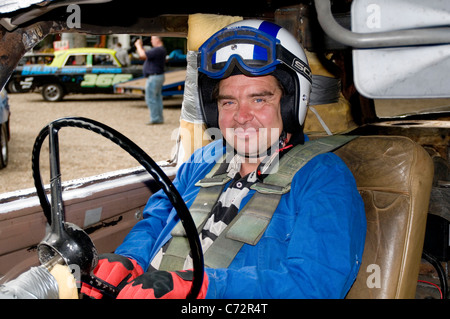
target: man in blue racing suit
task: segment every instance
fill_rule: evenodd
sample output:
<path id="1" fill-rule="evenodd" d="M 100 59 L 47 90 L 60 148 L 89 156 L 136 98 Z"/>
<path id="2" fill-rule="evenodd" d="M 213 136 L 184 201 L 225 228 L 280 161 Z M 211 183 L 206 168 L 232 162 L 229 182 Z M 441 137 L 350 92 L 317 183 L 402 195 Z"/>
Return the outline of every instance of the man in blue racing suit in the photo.
<path id="1" fill-rule="evenodd" d="M 199 72 L 198 83 L 201 107 L 206 124 L 211 129 L 219 129 L 223 137 L 196 151 L 187 162 L 182 164 L 173 183 L 194 215 L 204 204 L 208 212 L 202 215 L 199 232 L 205 263 L 204 279 L 198 298 L 344 298 L 358 273 L 364 247 L 366 224 L 363 202 L 357 190 L 353 176 L 342 160 L 333 153 L 323 152 L 310 158 L 298 168 L 279 191 L 273 191 L 266 181 L 271 178 L 279 185 L 285 159 L 298 164 L 293 152 L 308 143 L 302 131 L 311 85 L 311 76 L 303 49 L 289 32 L 271 23 L 255 20 L 248 20 L 232 24 L 214 35 L 200 47 Z M 180 248 L 185 244 L 176 212 L 163 190 L 150 197 L 144 212 L 144 219 L 137 223 L 114 254 L 102 255 L 94 274 L 120 290 L 118 298 L 185 298 L 190 291 L 192 280 L 192 259 L 188 252 Z M 83 284 L 82 293 L 93 298 L 102 298 L 102 292 Z M 199 195 L 209 189 L 209 195 Z"/>

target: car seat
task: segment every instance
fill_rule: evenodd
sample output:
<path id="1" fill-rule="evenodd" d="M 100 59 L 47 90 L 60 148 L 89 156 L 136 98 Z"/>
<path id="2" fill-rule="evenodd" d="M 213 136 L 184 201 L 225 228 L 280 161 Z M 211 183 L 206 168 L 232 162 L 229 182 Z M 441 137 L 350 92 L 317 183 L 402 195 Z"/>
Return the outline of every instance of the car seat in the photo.
<path id="1" fill-rule="evenodd" d="M 343 159 L 353 173 L 356 180 L 358 189 L 365 203 L 367 222 L 367 230 L 365 246 L 361 266 L 356 280 L 347 295 L 348 299 L 379 299 L 414 298 L 416 289 L 422 253 L 430 195 L 433 177 L 433 163 L 427 152 L 419 145 L 407 137 L 393 136 L 361 136 L 334 152 Z"/>

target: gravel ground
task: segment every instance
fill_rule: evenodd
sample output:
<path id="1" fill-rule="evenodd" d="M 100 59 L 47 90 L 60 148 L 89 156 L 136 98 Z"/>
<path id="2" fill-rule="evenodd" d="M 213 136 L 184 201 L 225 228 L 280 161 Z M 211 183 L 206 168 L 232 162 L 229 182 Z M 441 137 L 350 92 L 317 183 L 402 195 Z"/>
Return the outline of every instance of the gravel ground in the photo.
<path id="1" fill-rule="evenodd" d="M 32 148 L 36 137 L 42 128 L 55 119 L 67 116 L 81 116 L 93 119 L 109 126 L 122 133 L 138 145 L 153 158 L 156 162 L 170 159 L 175 145 L 176 130 L 178 129 L 181 109 L 181 97 L 166 98 L 164 102 L 164 111 L 165 123 L 161 125 L 145 125 L 149 120 L 149 112 L 145 103 L 144 99 L 130 96 L 119 96 L 102 94 L 82 95 L 68 95 L 60 102 L 45 102 L 39 93 L 9 94 L 11 110 L 11 138 L 9 146 L 9 165 L 4 169 L 0 170 L 0 194 L 21 189 L 34 187 L 31 168 L 31 160 Z M 83 129 L 73 128 L 62 128 L 59 134 L 61 171 L 63 181 L 96 175 L 106 172 L 138 166 L 139 165 L 131 156 L 116 145 L 102 136 Z M 45 183 L 48 183 L 49 172 L 48 143 L 44 142 L 41 152 L 41 175 Z"/>

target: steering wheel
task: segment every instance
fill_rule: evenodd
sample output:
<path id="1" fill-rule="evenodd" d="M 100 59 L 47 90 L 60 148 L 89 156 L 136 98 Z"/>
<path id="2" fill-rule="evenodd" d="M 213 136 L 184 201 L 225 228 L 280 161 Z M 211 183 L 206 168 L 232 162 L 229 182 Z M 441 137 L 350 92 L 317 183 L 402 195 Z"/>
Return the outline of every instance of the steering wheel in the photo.
<path id="1" fill-rule="evenodd" d="M 188 299 L 196 298 L 201 288 L 203 280 L 204 268 L 203 258 L 201 246 L 196 227 L 191 215 L 180 194 L 167 176 L 158 165 L 154 162 L 152 158 L 133 142 L 122 134 L 106 125 L 88 118 L 78 117 L 67 117 L 53 121 L 41 130 L 35 141 L 32 153 L 32 169 L 34 182 L 39 200 L 45 216 L 52 229 L 57 229 L 57 232 L 63 232 L 65 237 L 74 237 L 72 232 L 65 232 L 68 227 L 64 220 L 64 213 L 62 207 L 61 185 L 59 167 L 59 151 L 57 133 L 63 127 L 74 127 L 86 129 L 92 131 L 105 137 L 125 150 L 140 163 L 155 180 L 165 193 L 176 210 L 179 217 L 185 229 L 193 258 L 193 280 L 191 289 L 187 297 Z M 43 143 L 47 136 L 49 136 L 51 183 L 51 205 L 48 199 L 43 185 L 39 167 L 40 150 Z M 97 284 L 96 288 L 102 289 L 106 287 L 101 284 Z M 89 263 L 88 269 L 89 273 L 94 269 Z M 61 225 L 52 225 L 52 220 L 55 221 Z M 73 228 L 73 224 L 68 228 Z M 76 252 L 79 254 L 85 252 Z"/>

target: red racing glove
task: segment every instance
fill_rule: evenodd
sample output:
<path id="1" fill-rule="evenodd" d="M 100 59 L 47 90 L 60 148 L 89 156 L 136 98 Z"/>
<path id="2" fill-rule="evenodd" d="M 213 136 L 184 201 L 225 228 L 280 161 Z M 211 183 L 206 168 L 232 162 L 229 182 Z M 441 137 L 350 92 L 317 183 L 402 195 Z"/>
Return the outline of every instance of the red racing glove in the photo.
<path id="1" fill-rule="evenodd" d="M 188 270 L 186 271 L 177 271 L 173 272 L 161 271 L 156 271 L 148 272 L 138 277 L 126 285 L 117 296 L 117 299 L 185 299 L 191 289 L 193 277 L 193 270 Z M 208 286 L 208 278 L 205 272 L 201 289 L 197 297 L 199 299 L 204 299 L 206 295 Z"/>
<path id="2" fill-rule="evenodd" d="M 108 253 L 110 254 L 103 254 L 99 256 L 99 261 L 97 266 L 94 270 L 93 274 L 97 277 L 111 285 L 118 288 L 119 290 L 132 280 L 136 278 L 144 273 L 143 269 L 139 266 L 135 260 L 120 255 Z M 94 288 L 87 284 L 83 283 L 81 290 L 81 294 L 94 299 L 99 299 L 103 298 L 103 294 L 98 289 Z"/>

